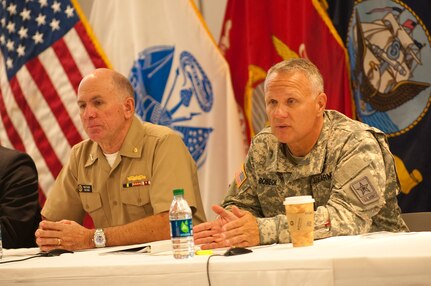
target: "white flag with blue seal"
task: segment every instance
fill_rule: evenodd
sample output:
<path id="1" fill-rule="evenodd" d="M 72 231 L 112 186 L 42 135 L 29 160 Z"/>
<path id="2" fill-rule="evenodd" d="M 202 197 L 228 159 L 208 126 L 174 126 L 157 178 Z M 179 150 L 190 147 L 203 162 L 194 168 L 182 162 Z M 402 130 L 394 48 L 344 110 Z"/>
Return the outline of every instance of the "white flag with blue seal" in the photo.
<path id="1" fill-rule="evenodd" d="M 235 171 L 239 169 L 245 156 L 244 139 L 237 107 L 233 94 L 228 66 L 209 32 L 199 12 L 192 1 L 178 0 L 127 0 L 123 1 L 109 0 L 94 0 L 90 16 L 90 23 L 114 69 L 129 77 L 135 90 L 136 113 L 145 121 L 168 126 L 179 132 L 198 166 L 199 183 L 207 219 L 214 219 L 210 206 L 221 202 L 229 185 L 233 180 Z"/>

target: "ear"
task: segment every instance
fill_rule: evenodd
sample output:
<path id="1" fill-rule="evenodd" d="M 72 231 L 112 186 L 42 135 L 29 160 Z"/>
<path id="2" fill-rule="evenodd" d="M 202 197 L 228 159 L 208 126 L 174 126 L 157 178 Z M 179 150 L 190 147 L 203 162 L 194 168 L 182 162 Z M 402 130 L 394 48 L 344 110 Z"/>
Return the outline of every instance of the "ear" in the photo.
<path id="1" fill-rule="evenodd" d="M 327 99 L 327 98 L 326 94 L 322 92 L 317 97 L 316 102 L 318 110 L 318 113 L 321 114 L 323 113 L 326 107 Z"/>
<path id="2" fill-rule="evenodd" d="M 123 105 L 124 112 L 127 119 L 133 116 L 135 112 L 135 110 L 134 105 L 135 107 L 134 98 L 132 97 L 128 97 L 125 101 Z"/>

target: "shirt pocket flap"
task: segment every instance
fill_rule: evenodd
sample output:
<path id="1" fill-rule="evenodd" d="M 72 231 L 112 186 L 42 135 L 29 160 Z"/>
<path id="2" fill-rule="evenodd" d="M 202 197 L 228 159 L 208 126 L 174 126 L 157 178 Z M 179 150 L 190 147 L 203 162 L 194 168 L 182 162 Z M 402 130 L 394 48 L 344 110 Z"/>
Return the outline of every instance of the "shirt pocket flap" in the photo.
<path id="1" fill-rule="evenodd" d="M 149 195 L 149 186 L 142 186 L 138 187 L 134 187 L 123 189 L 121 192 L 121 199 L 122 203 L 129 205 L 142 206 L 147 204 L 150 202 Z"/>
<path id="2" fill-rule="evenodd" d="M 82 192 L 81 191 L 80 196 L 84 210 L 89 213 L 93 212 L 96 210 L 100 209 L 102 206 L 101 198 L 99 193 L 87 192 Z"/>

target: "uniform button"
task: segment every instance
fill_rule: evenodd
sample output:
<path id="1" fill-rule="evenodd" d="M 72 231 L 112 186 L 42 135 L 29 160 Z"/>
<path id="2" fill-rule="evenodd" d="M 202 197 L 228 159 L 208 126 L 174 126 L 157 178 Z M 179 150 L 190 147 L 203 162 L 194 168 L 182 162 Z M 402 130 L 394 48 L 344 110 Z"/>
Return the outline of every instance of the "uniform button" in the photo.
<path id="1" fill-rule="evenodd" d="M 116 206 L 117 206 L 118 202 L 117 204 L 117 201 L 113 201 L 113 205 Z"/>
<path id="2" fill-rule="evenodd" d="M 139 150 L 135 147 L 133 151 L 135 153 L 139 152 L 137 151 Z"/>

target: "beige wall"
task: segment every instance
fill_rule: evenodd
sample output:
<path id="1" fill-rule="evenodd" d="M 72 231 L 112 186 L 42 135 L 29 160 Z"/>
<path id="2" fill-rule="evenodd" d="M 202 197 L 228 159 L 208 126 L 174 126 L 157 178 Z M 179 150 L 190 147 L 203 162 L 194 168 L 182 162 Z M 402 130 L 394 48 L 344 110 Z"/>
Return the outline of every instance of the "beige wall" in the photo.
<path id="1" fill-rule="evenodd" d="M 199 8 L 207 24 L 210 31 L 218 44 L 219 41 L 222 25 L 226 8 L 227 0 L 204 0 L 196 1 L 194 2 L 200 2 L 201 4 Z"/>
<path id="2" fill-rule="evenodd" d="M 208 28 L 217 42 L 219 41 L 221 29 L 222 22 L 224 17 L 225 9 L 228 0 L 194 0 L 201 13 L 207 24 Z M 92 8 L 93 0 L 78 0 L 79 3 L 85 15 L 89 17 Z M 119 1 L 128 1 L 126 0 L 116 0 Z M 152 0 L 155 1 L 159 0 Z"/>

